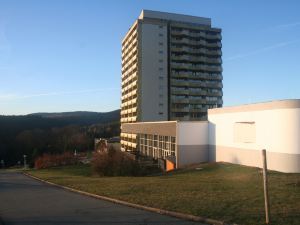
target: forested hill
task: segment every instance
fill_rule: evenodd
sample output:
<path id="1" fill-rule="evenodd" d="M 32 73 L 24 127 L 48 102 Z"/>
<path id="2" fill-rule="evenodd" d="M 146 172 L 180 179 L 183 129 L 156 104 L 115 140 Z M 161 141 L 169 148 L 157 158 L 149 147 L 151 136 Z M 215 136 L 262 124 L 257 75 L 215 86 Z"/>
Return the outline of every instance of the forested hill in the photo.
<path id="1" fill-rule="evenodd" d="M 55 153 L 77 149 L 79 151 L 92 150 L 94 138 L 101 137 L 107 137 L 118 136 L 120 131 L 120 110 L 116 110 L 109 112 L 102 113 L 92 112 L 82 112 L 42 113 L 38 113 L 21 116 L 0 116 L 0 160 L 4 160 L 7 165 L 12 165 L 21 160 L 23 154 L 27 154 L 30 161 L 33 161 L 35 157 L 44 153 Z"/>
<path id="2" fill-rule="evenodd" d="M 114 122 L 120 120 L 120 110 L 114 110 L 114 111 L 102 113 L 92 112 L 84 112 L 80 111 L 76 112 L 49 113 L 38 113 L 21 116 L 0 116 L 0 132 L 3 131 L 5 132 L 10 131 L 15 132 L 19 132 L 23 130 L 38 129 L 46 129 L 54 127 L 60 127 L 70 125 L 89 125 L 103 123 L 107 123 Z"/>

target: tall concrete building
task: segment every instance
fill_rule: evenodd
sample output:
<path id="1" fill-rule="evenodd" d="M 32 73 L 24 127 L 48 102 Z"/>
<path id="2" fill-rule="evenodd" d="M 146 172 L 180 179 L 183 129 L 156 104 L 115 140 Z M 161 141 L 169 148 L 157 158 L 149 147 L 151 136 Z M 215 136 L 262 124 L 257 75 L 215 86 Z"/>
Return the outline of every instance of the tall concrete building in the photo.
<path id="1" fill-rule="evenodd" d="M 222 88 L 221 29 L 211 27 L 211 19 L 199 17 L 153 11 L 143 10 L 138 18 L 134 23 L 127 33 L 122 42 L 122 93 L 121 116 L 121 124 L 138 122 L 161 121 L 198 121 L 207 119 L 207 110 L 211 108 L 222 107 Z M 122 150 L 131 151 L 135 151 L 137 147 L 137 135 L 132 133 L 121 132 L 121 142 Z"/>

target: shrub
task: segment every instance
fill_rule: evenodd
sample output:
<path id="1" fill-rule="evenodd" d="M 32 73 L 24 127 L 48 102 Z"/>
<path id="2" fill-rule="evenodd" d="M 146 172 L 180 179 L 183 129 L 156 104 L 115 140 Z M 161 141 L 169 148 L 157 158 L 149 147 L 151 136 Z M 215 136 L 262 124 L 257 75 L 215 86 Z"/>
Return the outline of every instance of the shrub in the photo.
<path id="1" fill-rule="evenodd" d="M 68 165 L 72 165 L 77 163 L 77 158 L 70 152 L 66 152 L 62 154 L 45 154 L 39 157 L 35 160 L 35 168 L 37 169 L 48 168 L 58 166 Z"/>
<path id="2" fill-rule="evenodd" d="M 104 176 L 135 176 L 140 175 L 140 164 L 135 160 L 127 154 L 118 150 L 116 150 L 112 147 L 110 147 L 107 152 L 98 152 L 94 153 L 92 160 L 92 167 L 93 171 L 99 175 Z"/>

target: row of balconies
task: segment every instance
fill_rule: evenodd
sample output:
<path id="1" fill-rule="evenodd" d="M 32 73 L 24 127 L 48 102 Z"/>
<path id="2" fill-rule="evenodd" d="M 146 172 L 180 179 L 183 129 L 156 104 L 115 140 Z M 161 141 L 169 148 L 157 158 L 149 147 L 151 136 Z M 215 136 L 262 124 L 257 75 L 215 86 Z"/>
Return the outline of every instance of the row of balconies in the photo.
<path id="1" fill-rule="evenodd" d="M 121 123 L 129 123 L 136 122 L 137 117 L 135 116 L 131 117 L 121 118 Z"/>
<path id="2" fill-rule="evenodd" d="M 216 39 L 221 40 L 222 38 L 221 34 L 220 33 L 212 34 L 208 34 L 204 31 L 200 31 L 196 33 L 197 32 L 190 32 L 190 31 L 186 29 L 182 29 L 181 31 L 172 29 L 171 32 L 172 35 L 182 36 L 199 37 L 210 39 Z"/>
<path id="3" fill-rule="evenodd" d="M 137 107 L 137 106 L 136 102 L 135 104 L 134 104 L 129 105 L 125 106 L 122 107 L 121 105 L 121 110 L 126 110 L 131 109 Z M 122 102 L 124 103 L 127 101 Z M 121 102 L 121 104 L 122 104 L 122 103 Z"/>
<path id="4" fill-rule="evenodd" d="M 129 97 L 128 95 L 127 98 L 123 98 L 121 102 L 122 103 L 124 103 L 137 98 L 137 95 L 133 95 Z"/>
<path id="5" fill-rule="evenodd" d="M 121 75 L 123 81 L 124 78 L 125 80 L 127 76 L 131 75 L 131 73 L 133 73 L 137 71 L 137 62 L 135 65 L 134 63 L 132 67 L 131 67 L 126 71 L 122 72 L 122 77 Z"/>
<path id="6" fill-rule="evenodd" d="M 172 103 L 183 104 L 223 104 L 223 101 L 219 99 L 220 100 L 213 100 L 213 101 L 205 99 L 199 99 L 183 98 L 176 98 L 172 97 L 171 99 Z"/>
<path id="7" fill-rule="evenodd" d="M 200 64 L 196 65 L 185 63 L 171 63 L 172 70 L 173 69 L 177 69 L 194 70 L 211 71 L 218 72 L 222 72 L 222 67 L 221 65 L 219 66 L 206 65 L 202 65 Z"/>
<path id="8" fill-rule="evenodd" d="M 124 43 L 123 41 L 122 47 L 122 51 L 123 51 L 127 48 L 128 48 L 132 41 L 136 40 L 137 38 L 137 27 L 134 27 L 136 28 L 132 28 L 134 29 L 130 35 L 125 41 Z"/>
<path id="9" fill-rule="evenodd" d="M 120 136 L 122 137 L 126 137 L 129 138 L 136 139 L 137 135 L 137 134 L 126 133 L 122 133 L 122 131 Z"/>
<path id="10" fill-rule="evenodd" d="M 207 108 L 204 108 L 198 109 L 187 107 L 183 107 L 185 108 L 171 108 L 171 111 L 174 112 L 205 112 L 203 113 L 207 112 Z"/>
<path id="11" fill-rule="evenodd" d="M 201 95 L 208 96 L 221 96 L 223 95 L 222 91 L 215 92 L 211 92 L 204 90 L 181 90 L 171 89 L 171 94 L 184 95 L 199 95 L 203 96 Z"/>
<path id="12" fill-rule="evenodd" d="M 136 60 L 137 58 L 137 47 L 136 47 L 132 50 L 134 51 L 132 51 L 127 55 L 125 57 L 122 61 L 122 68 L 126 67 L 128 64 L 131 64 L 131 62 Z"/>
<path id="13" fill-rule="evenodd" d="M 206 83 L 194 81 L 189 81 L 189 87 L 200 87 L 198 86 L 202 87 L 215 88 L 223 88 L 223 84 L 221 82 L 215 83 Z"/>
<path id="14" fill-rule="evenodd" d="M 130 44 L 128 48 L 124 49 L 124 51 L 122 51 L 122 60 L 125 60 L 126 56 L 130 54 L 132 52 L 136 51 L 137 49 L 137 40 L 134 41 Z"/>
<path id="15" fill-rule="evenodd" d="M 170 83 L 172 87 L 173 86 L 178 86 L 187 87 L 185 86 L 192 87 L 207 87 L 218 88 L 222 88 L 223 86 L 221 82 L 217 82 L 213 83 L 209 82 L 192 80 L 177 80 L 171 79 Z"/>
<path id="16" fill-rule="evenodd" d="M 126 99 L 125 95 L 127 95 L 132 92 L 137 90 L 137 86 L 136 85 L 132 86 L 132 84 L 127 85 L 125 88 L 122 88 L 122 94 L 121 92 L 122 97 L 120 98 L 125 97 Z"/>
<path id="17" fill-rule="evenodd" d="M 171 77 L 178 78 L 184 78 L 197 79 L 201 79 L 218 80 L 222 80 L 223 78 L 224 77 L 220 74 L 211 74 L 207 73 L 193 74 L 193 72 L 179 71 L 181 72 L 172 72 Z"/>
<path id="18" fill-rule="evenodd" d="M 171 38 L 171 43 L 174 44 L 181 44 L 194 45 L 198 45 L 196 46 L 200 45 L 206 47 L 210 47 L 221 48 L 222 46 L 221 42 L 208 43 L 208 42 L 204 40 L 200 40 L 198 41 L 192 40 L 185 38 L 179 39 Z"/>
<path id="19" fill-rule="evenodd" d="M 138 48 L 136 43 L 135 45 L 131 46 L 131 47 L 130 49 L 126 49 L 126 54 L 124 51 L 122 54 L 122 64 L 124 64 L 124 63 L 127 59 L 131 57 L 131 55 L 135 53 L 136 51 L 137 53 Z"/>
<path id="20" fill-rule="evenodd" d="M 203 120 L 207 120 L 207 111 L 206 113 L 202 113 L 200 114 L 204 114 L 199 117 L 196 117 L 192 116 L 193 113 L 190 113 L 191 115 L 183 116 L 181 117 L 171 116 L 170 120 L 175 121 L 173 120 L 184 121 L 196 121 Z"/>
<path id="21" fill-rule="evenodd" d="M 199 48 L 197 49 L 186 46 L 177 47 L 171 46 L 171 51 L 176 52 L 178 52 L 183 53 L 183 52 L 187 53 L 202 54 L 213 55 L 220 56 L 222 55 L 222 51 L 220 50 L 210 50 L 203 48 Z"/>
<path id="22" fill-rule="evenodd" d="M 210 58 L 202 56 L 195 56 L 183 54 L 184 55 L 179 55 L 177 56 L 173 55 L 171 56 L 171 60 L 185 61 L 190 62 L 203 62 L 212 63 L 221 64 L 222 62 L 221 57 L 215 58 Z"/>
<path id="23" fill-rule="evenodd" d="M 137 78 L 136 74 L 132 74 L 134 75 L 129 76 L 126 80 L 122 81 L 122 93 L 123 93 L 132 87 L 136 86 L 137 82 Z"/>
<path id="24" fill-rule="evenodd" d="M 127 70 L 131 68 L 135 65 L 137 65 L 137 58 L 136 56 L 134 61 L 129 61 L 131 62 L 125 65 L 127 66 L 122 67 L 122 74 L 127 71 Z"/>
<path id="25" fill-rule="evenodd" d="M 123 140 L 121 140 L 121 144 L 127 146 L 131 147 L 136 148 L 137 144 L 136 143 Z"/>
<path id="26" fill-rule="evenodd" d="M 137 102 L 137 98 L 133 98 L 133 99 L 125 101 L 122 103 L 121 104 L 122 109 L 124 107 L 125 107 L 135 104 Z"/>
<path id="27" fill-rule="evenodd" d="M 133 37 L 135 32 L 137 32 L 138 24 L 138 23 L 137 19 L 134 23 L 129 29 L 122 41 L 122 46 L 125 46 L 128 41 L 129 43 L 132 37 Z"/>
<path id="28" fill-rule="evenodd" d="M 132 39 L 131 42 L 126 45 L 126 47 L 122 46 L 122 59 L 124 54 L 124 57 L 132 47 L 137 45 L 138 41 L 137 43 L 137 36 L 132 37 L 133 41 Z"/>
<path id="29" fill-rule="evenodd" d="M 137 89 L 133 90 L 130 92 L 126 94 L 121 96 L 122 101 L 127 99 L 131 97 L 136 95 L 137 94 L 137 90 L 135 90 Z"/>
<path id="30" fill-rule="evenodd" d="M 131 113 L 123 114 L 122 113 L 121 118 L 125 118 L 137 116 L 137 113 L 135 112 Z"/>
<path id="31" fill-rule="evenodd" d="M 129 109 L 123 110 L 121 110 L 121 115 L 123 115 L 131 113 L 135 113 L 137 111 L 137 107 L 134 107 Z"/>

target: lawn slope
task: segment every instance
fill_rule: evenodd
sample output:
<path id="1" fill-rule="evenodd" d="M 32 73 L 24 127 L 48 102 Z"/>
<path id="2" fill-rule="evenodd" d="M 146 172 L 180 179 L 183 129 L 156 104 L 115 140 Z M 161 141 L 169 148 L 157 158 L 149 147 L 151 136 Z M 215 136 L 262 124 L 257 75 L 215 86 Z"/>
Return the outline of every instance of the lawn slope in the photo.
<path id="1" fill-rule="evenodd" d="M 52 182 L 84 191 L 144 205 L 201 216 L 225 221 L 230 223 L 247 224 L 264 224 L 264 204 L 262 184 L 262 175 L 260 169 L 224 163 L 215 163 L 213 164 L 202 164 L 198 166 L 203 169 L 188 169 L 175 172 L 160 176 L 146 177 L 101 177 L 93 176 L 89 166 L 73 166 L 33 171 L 29 172 L 33 175 Z M 269 178 L 271 213 L 271 218 L 272 224 L 299 224 L 300 220 L 300 174 L 287 174 L 275 172 L 269 172 Z"/>

